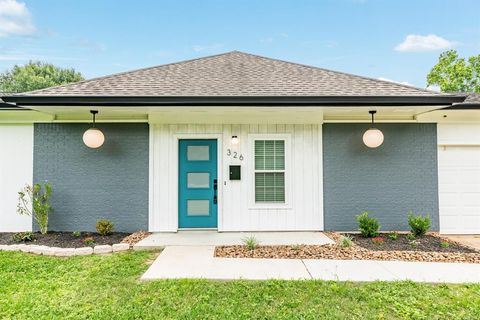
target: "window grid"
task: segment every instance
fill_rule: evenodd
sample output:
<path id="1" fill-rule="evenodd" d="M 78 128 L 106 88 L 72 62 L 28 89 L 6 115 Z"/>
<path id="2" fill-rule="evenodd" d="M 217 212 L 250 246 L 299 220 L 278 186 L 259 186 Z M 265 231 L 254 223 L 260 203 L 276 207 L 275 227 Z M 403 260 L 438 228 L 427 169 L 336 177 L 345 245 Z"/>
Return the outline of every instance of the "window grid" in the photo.
<path id="1" fill-rule="evenodd" d="M 285 203 L 285 140 L 255 140 L 255 156 L 255 202 L 260 203 Z"/>

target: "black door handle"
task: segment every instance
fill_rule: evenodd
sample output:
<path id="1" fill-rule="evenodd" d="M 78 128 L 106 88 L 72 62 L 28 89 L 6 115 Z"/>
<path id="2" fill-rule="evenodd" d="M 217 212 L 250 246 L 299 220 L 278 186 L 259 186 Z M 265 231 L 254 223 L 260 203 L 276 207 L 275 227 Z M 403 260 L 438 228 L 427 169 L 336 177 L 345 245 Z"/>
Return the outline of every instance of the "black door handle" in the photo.
<path id="1" fill-rule="evenodd" d="M 213 203 L 216 204 L 217 204 L 217 192 L 218 186 L 217 179 L 214 179 L 213 184 L 214 194 Z"/>

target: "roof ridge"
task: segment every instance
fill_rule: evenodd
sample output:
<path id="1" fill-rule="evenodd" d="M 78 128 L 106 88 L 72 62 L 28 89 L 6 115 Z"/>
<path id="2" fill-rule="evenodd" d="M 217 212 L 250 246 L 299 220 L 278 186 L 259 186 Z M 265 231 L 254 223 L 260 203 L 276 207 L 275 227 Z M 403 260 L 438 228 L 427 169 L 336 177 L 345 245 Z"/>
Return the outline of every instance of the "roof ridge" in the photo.
<path id="1" fill-rule="evenodd" d="M 307 68 L 311 68 L 343 75 L 356 77 L 365 79 L 376 82 L 386 83 L 408 88 L 411 89 L 415 89 L 419 91 L 431 93 L 440 95 L 443 94 L 435 91 L 408 85 L 392 81 L 382 80 L 360 75 L 339 71 L 324 68 L 316 66 L 295 62 L 274 58 L 263 56 L 261 55 L 248 53 L 240 51 L 232 51 L 228 53 L 232 53 L 235 52 L 243 54 L 276 61 L 280 62 L 292 64 Z"/>
<path id="2" fill-rule="evenodd" d="M 239 51 L 233 50 L 234 51 L 223 52 L 223 53 L 200 57 L 173 62 L 147 67 L 115 73 L 103 76 L 96 77 L 79 81 L 56 86 L 39 89 L 20 93 L 17 95 L 23 95 L 33 93 L 39 93 L 45 90 L 67 87 L 71 85 L 76 85 L 92 81 L 96 81 L 130 73 L 143 71 L 172 65 L 191 62 L 203 59 L 211 58 L 229 54 L 236 53 L 240 53 L 247 54 Z"/>

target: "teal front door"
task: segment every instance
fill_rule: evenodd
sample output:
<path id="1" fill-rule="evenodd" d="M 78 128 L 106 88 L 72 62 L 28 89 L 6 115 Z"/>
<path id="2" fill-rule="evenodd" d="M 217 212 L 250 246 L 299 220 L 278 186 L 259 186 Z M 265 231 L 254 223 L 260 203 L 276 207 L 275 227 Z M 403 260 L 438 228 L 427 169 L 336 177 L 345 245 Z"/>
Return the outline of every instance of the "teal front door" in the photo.
<path id="1" fill-rule="evenodd" d="M 179 141 L 179 228 L 217 228 L 217 223 L 218 184 L 217 177 L 217 140 L 183 139 Z"/>

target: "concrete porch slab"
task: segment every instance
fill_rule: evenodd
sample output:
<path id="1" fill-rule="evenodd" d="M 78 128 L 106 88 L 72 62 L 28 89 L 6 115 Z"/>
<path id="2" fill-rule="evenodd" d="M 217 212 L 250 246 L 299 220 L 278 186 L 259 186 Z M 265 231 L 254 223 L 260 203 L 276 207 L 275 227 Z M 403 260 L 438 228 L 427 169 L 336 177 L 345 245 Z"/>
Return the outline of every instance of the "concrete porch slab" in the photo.
<path id="1" fill-rule="evenodd" d="M 333 244 L 334 243 L 331 239 L 321 232 L 224 232 L 220 233 L 215 231 L 180 231 L 176 233 L 155 233 L 144 239 L 134 246 L 134 250 L 142 250 L 162 248 L 168 246 L 209 246 L 232 245 L 243 245 L 242 239 L 253 235 L 259 241 L 260 245 L 292 245 L 296 244 L 315 245 Z"/>

